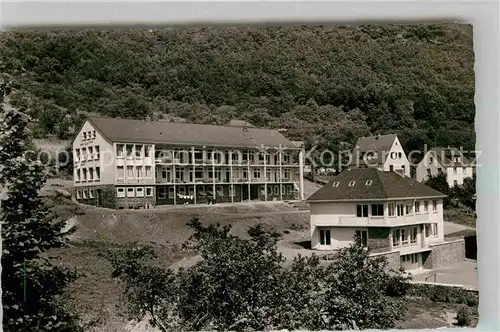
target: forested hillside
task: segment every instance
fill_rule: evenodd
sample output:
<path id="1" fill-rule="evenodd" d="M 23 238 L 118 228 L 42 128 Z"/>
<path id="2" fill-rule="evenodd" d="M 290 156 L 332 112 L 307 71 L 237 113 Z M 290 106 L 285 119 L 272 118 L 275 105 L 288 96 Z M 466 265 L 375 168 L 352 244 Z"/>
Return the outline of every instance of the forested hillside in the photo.
<path id="1" fill-rule="evenodd" d="M 472 27 L 463 25 L 375 26 L 345 27 L 241 28 L 218 28 L 139 30 L 96 30 L 11 32 L 2 34 L 0 46 L 0 71 L 17 86 L 12 100 L 15 105 L 28 107 L 37 122 L 33 124 L 36 137 L 55 135 L 63 139 L 71 136 L 69 128 L 81 121 L 81 112 L 93 112 L 111 116 L 138 118 L 176 116 L 198 123 L 224 124 L 233 118 L 246 120 L 258 126 L 289 129 L 286 133 L 290 138 L 305 140 L 309 145 L 318 144 L 337 149 L 342 142 L 352 144 L 360 135 L 398 132 L 406 149 L 421 148 L 424 144 L 462 146 L 466 149 L 474 149 L 474 58 L 472 44 Z"/>

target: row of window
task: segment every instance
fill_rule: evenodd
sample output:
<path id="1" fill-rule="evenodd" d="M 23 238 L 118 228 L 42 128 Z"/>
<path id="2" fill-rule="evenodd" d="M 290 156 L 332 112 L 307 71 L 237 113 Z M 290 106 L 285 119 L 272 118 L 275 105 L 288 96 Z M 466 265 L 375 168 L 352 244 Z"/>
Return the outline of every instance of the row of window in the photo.
<path id="1" fill-rule="evenodd" d="M 166 180 L 166 182 L 172 182 L 172 173 L 174 172 L 169 169 L 156 169 L 155 174 L 156 178 L 161 178 Z M 204 171 L 200 170 L 196 171 L 190 170 L 188 172 L 190 181 L 195 181 L 204 179 Z M 220 170 L 215 170 L 215 172 L 210 169 L 207 173 L 208 175 L 207 179 L 214 179 L 214 175 L 217 180 L 221 181 L 224 173 Z M 185 181 L 185 170 L 181 169 L 175 171 L 176 178 L 175 179 L 176 182 L 180 182 Z M 291 169 L 283 169 L 283 179 L 287 180 L 291 178 Z M 262 174 L 261 169 L 254 169 L 253 172 L 253 179 L 260 179 Z M 232 175 L 232 179 L 240 179 L 240 170 L 233 170 Z M 249 174 L 247 170 L 241 171 L 242 179 L 248 179 L 248 174 Z M 229 171 L 225 171 L 225 179 L 228 180 L 231 178 L 231 172 Z M 267 177 L 266 180 L 271 182 L 271 170 L 266 172 Z M 279 173 L 275 171 L 274 178 L 279 182 Z"/>
<path id="2" fill-rule="evenodd" d="M 99 160 L 100 158 L 100 149 L 98 145 L 94 146 L 92 146 L 79 148 L 75 149 L 75 162 L 89 160 Z"/>
<path id="3" fill-rule="evenodd" d="M 79 168 L 74 170 L 75 174 L 75 177 L 76 181 L 100 181 L 101 175 L 100 171 L 100 167 L 91 167 L 87 168 Z"/>
<path id="4" fill-rule="evenodd" d="M 411 215 L 415 213 L 420 213 L 420 208 L 423 204 L 423 210 L 425 213 L 429 212 L 429 201 L 426 200 L 422 201 L 415 201 L 414 204 L 394 203 L 388 203 L 388 216 L 398 216 Z M 357 204 L 356 207 L 356 217 L 369 217 L 369 204 Z M 384 216 L 384 204 L 371 204 L 371 216 Z M 437 200 L 432 200 L 432 208 L 433 212 L 437 212 Z"/>
<path id="5" fill-rule="evenodd" d="M 92 131 L 87 131 L 82 133 L 83 139 L 84 141 L 94 139 L 96 138 L 96 131 L 94 130 L 90 130 Z"/>
<path id="6" fill-rule="evenodd" d="M 467 175 L 467 169 L 466 167 L 462 167 L 463 169 L 463 175 Z M 458 168 L 459 167 L 454 167 L 453 170 L 453 174 L 457 174 Z M 427 175 L 432 175 L 431 173 L 431 169 L 429 168 L 427 168 Z M 440 175 L 443 171 L 442 170 L 442 168 L 438 168 L 438 172 Z"/>
<path id="7" fill-rule="evenodd" d="M 402 159 L 402 152 L 391 152 L 391 156 L 390 154 L 391 159 Z"/>
<path id="8" fill-rule="evenodd" d="M 392 229 L 392 241 L 393 247 L 398 247 L 403 246 L 412 245 L 417 243 L 418 226 L 411 227 Z M 363 247 L 367 247 L 368 241 L 368 230 L 355 230 L 355 238 L 358 244 Z M 331 233 L 330 229 L 319 229 L 319 239 L 320 245 L 331 245 Z M 431 236 L 438 237 L 438 224 L 426 224 L 425 226 L 426 238 Z"/>
<path id="9" fill-rule="evenodd" d="M 174 198 L 175 194 L 174 187 L 165 188 L 167 187 L 158 187 L 158 197 L 161 199 Z M 187 188 L 184 186 L 177 187 L 177 194 L 182 195 L 194 196 L 195 191 L 194 186 L 188 186 Z M 197 186 L 196 188 L 198 196 L 202 197 L 206 195 L 212 195 L 212 186 Z M 279 185 L 275 185 L 273 186 L 267 186 L 267 194 L 270 195 L 279 195 L 280 189 Z M 219 196 L 224 196 L 224 191 L 223 186 L 216 186 L 216 194 Z M 285 194 L 292 194 L 294 190 L 291 186 L 285 186 L 283 192 Z M 229 196 L 234 198 L 235 194 L 234 186 L 229 186 Z M 265 186 L 260 186 L 261 195 L 266 195 Z"/>
<path id="10" fill-rule="evenodd" d="M 129 157 L 133 157 L 140 158 L 144 157 L 146 158 L 150 157 L 152 150 L 153 152 L 153 146 L 151 145 L 133 144 L 117 144 L 116 147 L 116 156 L 120 158 L 126 157 L 125 156 Z"/>
<path id="11" fill-rule="evenodd" d="M 78 190 L 76 191 L 76 195 L 77 199 L 92 199 L 96 197 L 94 189 L 86 189 L 82 190 Z"/>
<path id="12" fill-rule="evenodd" d="M 117 178 L 120 179 L 124 179 L 125 177 L 129 179 L 135 179 L 152 178 L 152 166 L 126 166 L 126 174 L 124 166 L 117 166 Z"/>
<path id="13" fill-rule="evenodd" d="M 412 263 L 410 264 L 416 264 L 418 261 L 418 255 L 417 253 L 413 253 L 413 254 L 402 255 L 400 259 L 401 261 L 401 263 L 410 262 Z"/>
<path id="14" fill-rule="evenodd" d="M 393 247 L 405 246 L 411 244 L 415 244 L 417 243 L 417 239 L 418 227 L 414 226 L 415 227 L 411 227 L 395 229 L 392 232 L 392 237 Z"/>
<path id="15" fill-rule="evenodd" d="M 370 152 L 367 152 L 362 154 L 361 157 L 362 159 L 371 160 L 377 159 L 378 155 L 378 153 L 374 151 Z M 402 159 L 403 155 L 402 152 L 391 152 L 390 157 L 392 159 Z"/>
<path id="16" fill-rule="evenodd" d="M 127 188 L 119 187 L 121 188 L 116 188 L 116 193 L 118 198 L 122 198 L 126 197 L 130 198 L 137 197 L 152 197 L 153 195 L 153 188 L 151 187 L 125 187 Z"/>
<path id="17" fill-rule="evenodd" d="M 367 204 L 358 204 L 356 207 L 356 216 L 359 217 L 368 217 L 369 205 Z M 371 204 L 371 216 L 384 216 L 384 204 Z"/>
<path id="18" fill-rule="evenodd" d="M 393 247 L 396 247 L 410 245 L 417 243 L 418 226 L 414 226 L 412 227 L 400 228 L 392 230 L 392 241 Z M 436 237 L 438 236 L 438 224 L 425 224 L 425 237 L 427 238 L 431 236 Z"/>
<path id="19" fill-rule="evenodd" d="M 253 153 L 248 151 L 241 152 L 215 151 L 208 150 L 204 153 L 198 150 L 180 149 L 177 148 L 173 150 L 155 151 L 155 159 L 162 159 L 169 163 L 175 160 L 180 163 L 203 163 L 211 163 L 213 162 L 218 164 L 223 163 L 227 164 L 231 162 L 238 163 L 242 162 L 245 163 L 249 162 L 263 164 L 270 164 L 271 159 L 269 154 L 264 155 L 262 152 L 257 152 Z M 289 164 L 291 157 L 288 153 L 283 153 L 281 158 L 282 164 Z M 280 160 L 279 155 L 275 154 L 273 160 L 275 165 L 280 164 Z"/>
<path id="20" fill-rule="evenodd" d="M 357 244 L 361 246 L 366 248 L 368 245 L 368 231 L 366 230 L 356 230 L 355 233 L 355 237 Z M 331 231 L 328 229 L 320 229 L 319 232 L 319 239 L 320 245 L 331 245 Z"/>

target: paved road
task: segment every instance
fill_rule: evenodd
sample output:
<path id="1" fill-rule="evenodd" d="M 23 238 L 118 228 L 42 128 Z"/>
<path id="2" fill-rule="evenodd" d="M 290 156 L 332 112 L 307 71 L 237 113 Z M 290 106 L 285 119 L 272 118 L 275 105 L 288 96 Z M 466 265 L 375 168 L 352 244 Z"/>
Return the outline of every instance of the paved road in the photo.
<path id="1" fill-rule="evenodd" d="M 434 282 L 434 274 L 436 278 L 435 282 L 439 283 L 455 285 L 461 285 L 472 288 L 477 289 L 478 282 L 477 279 L 477 265 L 476 261 L 466 260 L 465 261 L 453 264 L 449 266 L 438 269 L 430 270 L 421 270 L 421 271 L 412 273 L 415 281 L 421 281 Z"/>
<path id="2" fill-rule="evenodd" d="M 469 227 L 454 223 L 450 222 L 444 221 L 444 235 L 446 235 L 458 232 L 469 229 L 473 230 L 474 228 Z"/>

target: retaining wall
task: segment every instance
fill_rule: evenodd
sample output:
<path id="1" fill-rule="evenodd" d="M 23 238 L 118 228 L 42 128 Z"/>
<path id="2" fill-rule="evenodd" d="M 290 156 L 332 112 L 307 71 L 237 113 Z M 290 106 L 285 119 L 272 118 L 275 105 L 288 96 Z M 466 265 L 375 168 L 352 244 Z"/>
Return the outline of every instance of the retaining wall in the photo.
<path id="1" fill-rule="evenodd" d="M 433 270 L 439 268 L 449 265 L 461 262 L 465 260 L 465 241 L 462 239 L 458 240 L 452 241 L 436 244 L 431 245 L 432 251 L 432 260 L 430 264 Z"/>

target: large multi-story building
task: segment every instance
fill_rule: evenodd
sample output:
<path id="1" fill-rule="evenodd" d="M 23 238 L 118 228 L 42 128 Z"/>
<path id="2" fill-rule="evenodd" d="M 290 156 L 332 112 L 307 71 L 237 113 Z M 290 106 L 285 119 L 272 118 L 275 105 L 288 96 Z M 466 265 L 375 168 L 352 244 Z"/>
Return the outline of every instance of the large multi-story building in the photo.
<path id="1" fill-rule="evenodd" d="M 89 117 L 79 131 L 73 142 L 74 164 L 74 182 L 77 200 L 83 203 L 114 208 L 147 208 L 157 205 L 197 204 L 213 202 L 236 202 L 257 200 L 266 201 L 303 200 L 303 146 L 297 142 L 292 142 L 275 130 L 256 128 L 242 121 L 232 121 L 230 126 L 220 126 L 154 121 L 146 121 L 99 117 Z"/>
<path id="2" fill-rule="evenodd" d="M 464 241 L 445 242 L 444 237 L 443 208 L 443 199 L 445 195 L 425 185 L 414 180 L 389 171 L 381 171 L 375 168 L 360 168 L 343 171 L 306 200 L 310 203 L 310 218 L 311 248 L 318 250 L 337 250 L 347 246 L 357 238 L 363 246 L 370 248 L 375 253 L 387 254 L 397 260 L 396 265 L 400 264 L 410 271 L 421 267 L 434 268 L 463 260 L 465 256 Z"/>

